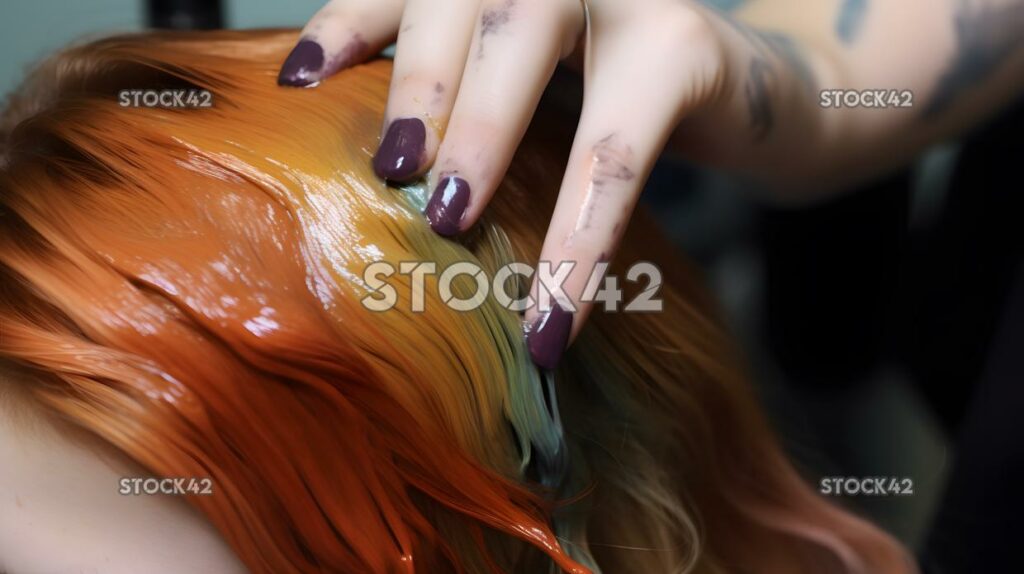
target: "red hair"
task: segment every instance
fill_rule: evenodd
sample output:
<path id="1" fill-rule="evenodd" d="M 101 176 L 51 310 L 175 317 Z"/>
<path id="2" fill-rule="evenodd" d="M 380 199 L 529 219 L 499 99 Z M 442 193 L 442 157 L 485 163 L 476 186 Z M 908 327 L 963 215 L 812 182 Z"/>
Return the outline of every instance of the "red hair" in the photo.
<path id="1" fill-rule="evenodd" d="M 668 277 L 663 315 L 595 316 L 556 377 L 557 404 L 544 403 L 549 383 L 529 363 L 515 315 L 490 302 L 472 313 L 457 313 L 434 300 L 425 313 L 368 311 L 358 302 L 368 291 L 359 274 L 370 261 L 472 260 L 492 269 L 514 257 L 532 261 L 539 251 L 545 218 L 525 208 L 549 212 L 565 152 L 534 129 L 484 223 L 460 245 L 434 236 L 417 211 L 418 188 L 388 189 L 373 177 L 368 161 L 381 116 L 391 64 L 381 60 L 346 71 L 314 90 L 276 89 L 273 74 L 295 36 L 287 31 L 115 37 L 69 50 L 42 66 L 6 113 L 0 196 L 0 357 L 33 374 L 33 392 L 43 405 L 113 445 L 158 476 L 210 476 L 216 495 L 191 498 L 253 572 L 540 571 L 547 560 L 565 570 L 742 572 L 763 564 L 770 572 L 911 572 L 905 553 L 880 531 L 816 497 L 786 462 L 735 366 L 736 361 L 691 273 L 669 255 L 657 258 Z M 114 94 L 129 87 L 207 89 L 214 95 L 212 110 L 123 109 Z M 665 249 L 663 241 L 637 229 L 627 236 L 621 259 Z"/>

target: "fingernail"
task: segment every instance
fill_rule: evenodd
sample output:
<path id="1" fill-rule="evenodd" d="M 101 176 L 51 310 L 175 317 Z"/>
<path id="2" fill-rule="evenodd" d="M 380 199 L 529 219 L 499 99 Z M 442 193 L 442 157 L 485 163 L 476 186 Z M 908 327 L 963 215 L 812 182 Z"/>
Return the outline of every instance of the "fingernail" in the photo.
<path id="1" fill-rule="evenodd" d="M 574 315 L 562 307 L 560 303 L 555 302 L 553 308 L 546 314 L 537 319 L 527 331 L 526 336 L 527 347 L 535 364 L 549 370 L 556 368 L 567 345 Z"/>
<path id="2" fill-rule="evenodd" d="M 433 230 L 440 235 L 447 237 L 455 236 L 460 230 L 460 223 L 466 209 L 470 194 L 470 186 L 465 180 L 459 177 L 450 176 L 442 179 L 438 184 L 431 197 L 424 211 L 426 217 Z"/>
<path id="3" fill-rule="evenodd" d="M 292 50 L 283 64 L 278 77 L 278 85 L 285 86 L 304 87 L 319 81 L 320 73 L 324 63 L 324 52 L 320 44 L 314 41 L 302 39 Z"/>
<path id="4" fill-rule="evenodd" d="M 373 167 L 376 174 L 384 179 L 401 181 L 408 178 L 418 171 L 425 148 L 426 131 L 424 123 L 419 118 L 404 118 L 393 121 L 390 125 L 373 159 Z"/>

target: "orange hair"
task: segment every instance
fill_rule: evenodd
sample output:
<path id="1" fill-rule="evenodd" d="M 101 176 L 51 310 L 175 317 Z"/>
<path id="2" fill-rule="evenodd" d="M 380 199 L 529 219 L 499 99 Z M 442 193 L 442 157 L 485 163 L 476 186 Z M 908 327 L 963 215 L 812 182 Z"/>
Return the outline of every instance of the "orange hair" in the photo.
<path id="1" fill-rule="evenodd" d="M 209 476 L 216 495 L 191 498 L 253 572 L 541 572 L 551 564 L 569 572 L 912 572 L 904 550 L 879 530 L 816 497 L 784 459 L 736 366 L 737 362 L 695 279 L 647 228 L 629 232 L 619 260 L 653 259 L 666 271 L 663 314 L 594 316 L 556 375 L 544 376 L 530 364 L 516 316 L 490 300 L 472 313 L 443 306 L 429 277 L 425 312 L 413 313 L 406 300 L 387 312 L 373 313 L 359 303 L 370 291 L 361 273 L 373 261 L 472 261 L 492 270 L 511 260 L 535 260 L 567 152 L 551 134 L 566 126 L 551 117 L 532 130 L 482 225 L 456 243 L 435 236 L 419 214 L 426 192 L 421 185 L 390 189 L 374 177 L 368 162 L 376 143 L 391 66 L 382 59 L 347 70 L 314 89 L 280 89 L 274 83 L 277 67 L 296 37 L 289 31 L 141 35 L 113 38 L 70 49 L 44 64 L 14 99 L 3 120 L 0 189 L 0 358 L 33 374 L 32 392 L 45 407 L 108 442 L 158 476 Z M 120 107 L 116 94 L 121 88 L 200 88 L 211 91 L 213 108 L 181 110 Z M 389 278 L 403 298 L 409 293 L 408 276 Z"/>

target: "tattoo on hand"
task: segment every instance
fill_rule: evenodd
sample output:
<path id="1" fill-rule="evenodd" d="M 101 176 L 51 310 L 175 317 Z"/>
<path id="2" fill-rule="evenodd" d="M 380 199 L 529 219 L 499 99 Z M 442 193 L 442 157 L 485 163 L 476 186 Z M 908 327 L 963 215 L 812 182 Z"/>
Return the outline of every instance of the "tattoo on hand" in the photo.
<path id="1" fill-rule="evenodd" d="M 1024 1 L 1019 0 L 1003 6 L 989 6 L 975 0 L 959 0 L 953 23 L 957 44 L 956 54 L 946 70 L 939 79 L 931 100 L 925 108 L 923 118 L 930 119 L 945 112 L 963 93 L 984 80 L 1015 50 L 1024 44 Z"/>
<path id="2" fill-rule="evenodd" d="M 817 92 L 817 83 L 814 72 L 804 56 L 801 49 L 791 36 L 776 32 L 759 31 L 758 36 L 777 56 L 788 64 L 808 91 L 812 93 Z"/>
<path id="3" fill-rule="evenodd" d="M 745 37 L 755 48 L 767 65 L 769 52 L 789 66 L 804 86 L 809 94 L 815 94 L 818 90 L 816 76 L 811 66 L 804 56 L 803 51 L 793 38 L 781 32 L 767 31 L 755 28 L 733 17 L 722 15 L 722 19 Z"/>

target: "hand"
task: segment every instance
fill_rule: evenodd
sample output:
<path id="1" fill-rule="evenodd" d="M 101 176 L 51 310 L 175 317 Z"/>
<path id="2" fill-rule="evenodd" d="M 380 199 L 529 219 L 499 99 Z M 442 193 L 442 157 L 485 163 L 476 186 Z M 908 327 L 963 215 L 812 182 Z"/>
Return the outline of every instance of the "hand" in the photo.
<path id="1" fill-rule="evenodd" d="M 450 237 L 470 227 L 479 218 L 504 175 L 557 64 L 579 47 L 585 51 L 583 112 L 540 259 L 556 268 L 562 262 L 575 262 L 552 306 L 528 309 L 527 344 L 537 365 L 554 369 L 565 348 L 578 333 L 593 304 L 579 301 L 595 264 L 612 258 L 651 168 L 673 130 L 686 115 L 721 98 L 728 78 L 718 20 L 695 3 L 672 0 L 589 0 L 587 8 L 578 0 L 332 0 L 304 28 L 300 42 L 285 61 L 278 81 L 283 85 L 308 86 L 377 52 L 397 35 L 398 41 L 382 140 L 372 164 L 379 177 L 406 182 L 431 170 L 429 185 L 435 190 L 424 212 L 431 226 L 439 234 Z M 532 296 L 541 302 L 539 287 L 535 278 Z"/>

